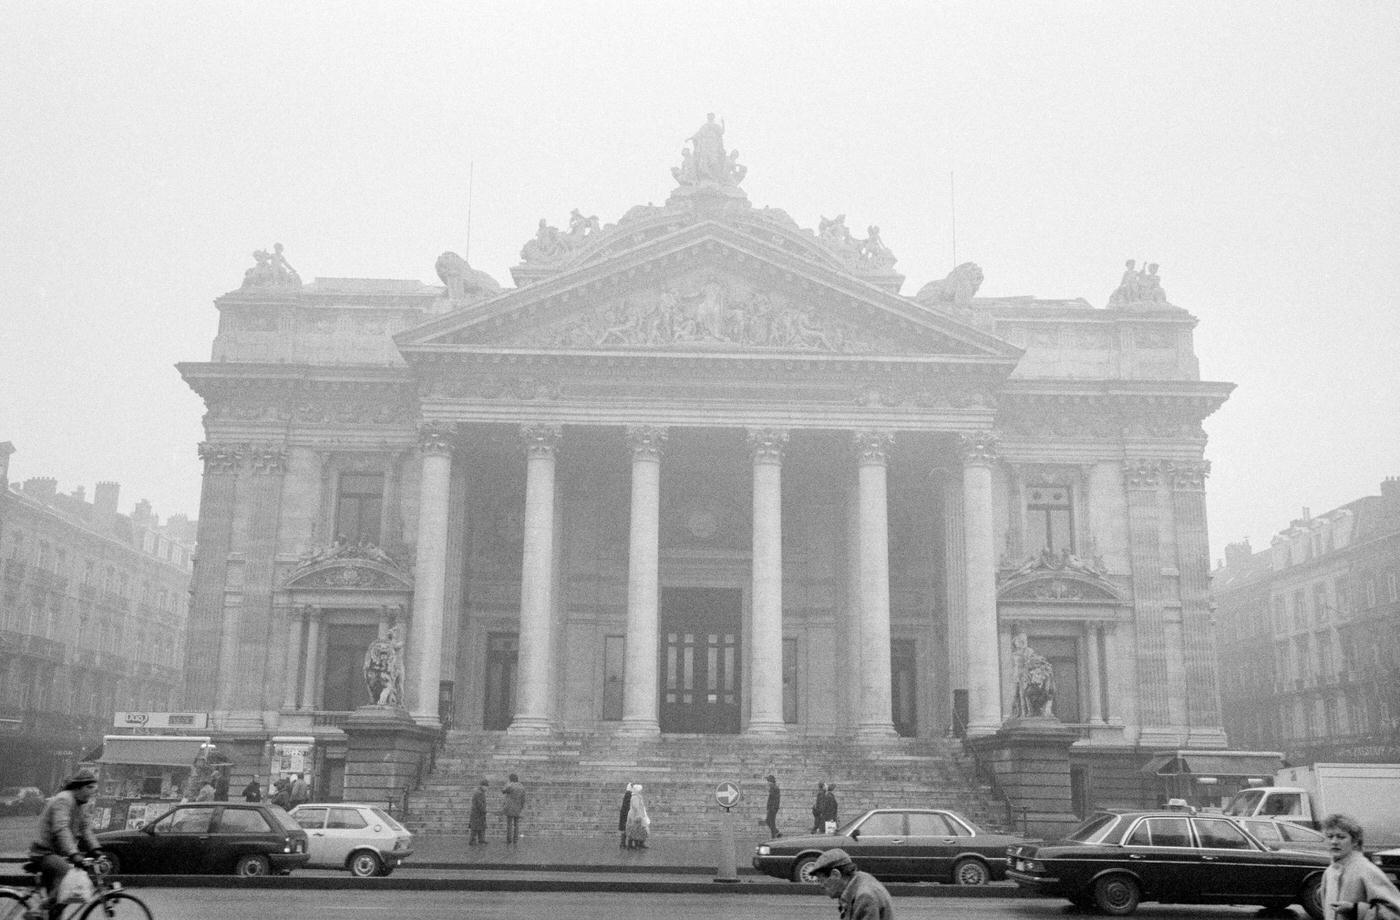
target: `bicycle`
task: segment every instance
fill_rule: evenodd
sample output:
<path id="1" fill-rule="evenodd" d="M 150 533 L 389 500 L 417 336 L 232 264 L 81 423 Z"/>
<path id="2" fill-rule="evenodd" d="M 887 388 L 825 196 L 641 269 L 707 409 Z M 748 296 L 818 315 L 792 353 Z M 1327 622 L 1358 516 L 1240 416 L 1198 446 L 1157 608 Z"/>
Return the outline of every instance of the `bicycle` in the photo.
<path id="1" fill-rule="evenodd" d="M 47 897 L 38 860 L 31 860 L 23 865 L 22 870 L 32 876 L 30 889 L 0 888 L 0 920 L 31 920 L 38 917 L 47 920 L 152 920 L 151 911 L 143 901 L 123 888 L 120 882 L 113 881 L 96 869 L 94 859 L 85 859 L 78 867 L 92 879 L 94 895 L 80 904 L 63 904 L 44 907 Z"/>

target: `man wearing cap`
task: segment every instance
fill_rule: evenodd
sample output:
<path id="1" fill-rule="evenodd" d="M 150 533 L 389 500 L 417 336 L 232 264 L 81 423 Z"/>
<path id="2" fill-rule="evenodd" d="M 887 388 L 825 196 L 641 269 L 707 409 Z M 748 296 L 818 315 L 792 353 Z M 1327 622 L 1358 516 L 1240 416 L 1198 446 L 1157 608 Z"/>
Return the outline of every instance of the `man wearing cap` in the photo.
<path id="1" fill-rule="evenodd" d="M 64 784 L 63 790 L 50 798 L 40 816 L 37 839 L 31 844 L 30 858 L 40 863 L 43 883 L 51 898 L 61 878 L 74 866 L 81 864 L 85 855 L 96 856 L 100 847 L 93 831 L 88 803 L 96 791 L 98 780 L 93 770 L 83 768 Z"/>
<path id="2" fill-rule="evenodd" d="M 828 897 L 839 900 L 838 909 L 841 920 L 893 920 L 894 914 L 891 897 L 883 885 L 869 873 L 857 870 L 848 853 L 839 847 L 823 852 L 812 865 L 812 875 L 820 879 L 824 891 Z"/>

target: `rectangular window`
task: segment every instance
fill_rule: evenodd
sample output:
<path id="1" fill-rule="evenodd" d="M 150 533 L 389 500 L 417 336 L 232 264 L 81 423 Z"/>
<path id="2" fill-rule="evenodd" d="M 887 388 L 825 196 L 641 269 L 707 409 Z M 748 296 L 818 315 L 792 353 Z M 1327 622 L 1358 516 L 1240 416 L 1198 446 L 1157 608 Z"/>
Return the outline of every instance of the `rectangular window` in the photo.
<path id="1" fill-rule="evenodd" d="M 1327 601 L 1326 582 L 1318 582 L 1313 587 L 1313 614 L 1315 622 L 1326 622 L 1331 616 L 1331 606 Z"/>
<path id="2" fill-rule="evenodd" d="M 383 474 L 354 474 L 340 474 L 335 535 L 336 539 L 344 538 L 351 541 L 357 541 L 363 538 L 378 545 L 381 541 L 381 515 L 383 499 L 384 479 Z"/>
<path id="3" fill-rule="evenodd" d="M 1400 599 L 1400 586 L 1397 585 L 1397 577 L 1395 573 L 1390 573 L 1386 576 L 1387 590 L 1387 594 L 1389 602 L 1395 602 Z"/>
<path id="4" fill-rule="evenodd" d="M 1342 579 L 1339 578 L 1333 581 L 1333 592 L 1335 599 L 1335 605 L 1340 615 L 1345 615 L 1349 609 L 1349 593 L 1346 585 Z"/>
<path id="5" fill-rule="evenodd" d="M 1374 578 L 1366 580 L 1366 601 L 1368 609 L 1375 607 L 1377 602 L 1376 595 L 1376 583 Z"/>
<path id="6" fill-rule="evenodd" d="M 1285 601 L 1282 595 L 1275 595 L 1273 599 L 1274 628 L 1278 633 L 1287 630 L 1287 621 Z"/>
<path id="7" fill-rule="evenodd" d="M 1305 592 L 1301 589 L 1297 589 L 1293 595 L 1293 620 L 1295 629 L 1306 629 L 1307 621 L 1306 598 Z"/>
<path id="8" fill-rule="evenodd" d="M 1029 485 L 1026 489 L 1027 550 L 1029 554 L 1037 554 L 1043 551 L 1059 554 L 1063 551 L 1073 552 L 1071 500 L 1069 488 L 1064 486 Z"/>

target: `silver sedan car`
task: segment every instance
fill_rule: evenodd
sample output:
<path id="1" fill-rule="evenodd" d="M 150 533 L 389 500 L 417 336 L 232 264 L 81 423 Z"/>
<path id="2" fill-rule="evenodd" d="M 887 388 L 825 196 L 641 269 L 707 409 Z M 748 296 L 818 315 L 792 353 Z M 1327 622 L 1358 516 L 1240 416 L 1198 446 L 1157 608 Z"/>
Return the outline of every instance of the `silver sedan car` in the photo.
<path id="1" fill-rule="evenodd" d="M 309 855 L 308 868 L 344 868 L 357 877 L 387 876 L 413 853 L 412 834 L 380 807 L 354 803 L 307 803 L 299 805 L 291 811 L 291 816 L 307 833 Z"/>

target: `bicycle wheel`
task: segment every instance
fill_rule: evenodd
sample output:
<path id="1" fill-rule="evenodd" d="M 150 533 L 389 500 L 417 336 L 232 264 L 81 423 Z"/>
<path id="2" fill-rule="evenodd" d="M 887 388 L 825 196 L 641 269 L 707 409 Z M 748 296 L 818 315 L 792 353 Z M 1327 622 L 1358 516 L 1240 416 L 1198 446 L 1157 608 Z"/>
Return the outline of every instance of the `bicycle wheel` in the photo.
<path id="1" fill-rule="evenodd" d="M 27 899 L 23 893 L 8 889 L 0 889 L 0 920 L 23 920 L 28 906 Z"/>
<path id="2" fill-rule="evenodd" d="M 151 912 L 144 902 L 124 890 L 106 892 L 87 902 L 75 920 L 152 920 Z"/>

